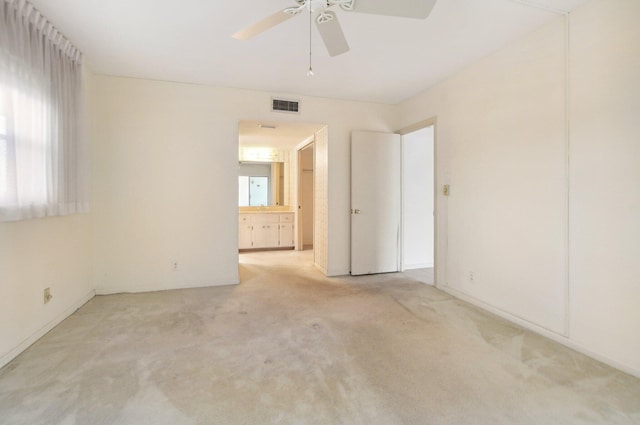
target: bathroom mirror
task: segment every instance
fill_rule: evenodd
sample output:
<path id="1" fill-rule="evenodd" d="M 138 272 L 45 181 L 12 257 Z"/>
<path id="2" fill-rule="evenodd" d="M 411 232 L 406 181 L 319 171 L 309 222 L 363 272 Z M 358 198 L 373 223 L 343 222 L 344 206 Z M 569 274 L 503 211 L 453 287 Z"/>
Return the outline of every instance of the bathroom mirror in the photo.
<path id="1" fill-rule="evenodd" d="M 239 161 L 239 207 L 281 206 L 285 205 L 285 168 L 283 162 L 261 162 Z"/>

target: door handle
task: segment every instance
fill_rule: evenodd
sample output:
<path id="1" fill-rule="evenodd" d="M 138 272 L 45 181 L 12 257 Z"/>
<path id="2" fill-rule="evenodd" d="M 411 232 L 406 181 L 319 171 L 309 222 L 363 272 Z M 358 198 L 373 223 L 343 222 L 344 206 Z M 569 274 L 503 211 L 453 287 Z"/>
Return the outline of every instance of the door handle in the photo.
<path id="1" fill-rule="evenodd" d="M 360 214 L 361 212 L 361 210 L 360 209 L 357 209 L 353 210 L 353 213 L 356 214 Z"/>

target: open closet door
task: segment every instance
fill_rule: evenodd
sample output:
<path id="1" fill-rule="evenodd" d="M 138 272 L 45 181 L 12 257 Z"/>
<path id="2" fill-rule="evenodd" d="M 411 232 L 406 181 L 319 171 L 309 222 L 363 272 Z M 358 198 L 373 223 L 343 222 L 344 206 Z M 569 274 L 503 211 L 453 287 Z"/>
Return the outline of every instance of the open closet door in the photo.
<path id="1" fill-rule="evenodd" d="M 401 142 L 400 135 L 394 134 L 367 132 L 353 132 L 351 140 L 351 275 L 360 275 L 399 271 L 400 263 L 401 180 Z"/>

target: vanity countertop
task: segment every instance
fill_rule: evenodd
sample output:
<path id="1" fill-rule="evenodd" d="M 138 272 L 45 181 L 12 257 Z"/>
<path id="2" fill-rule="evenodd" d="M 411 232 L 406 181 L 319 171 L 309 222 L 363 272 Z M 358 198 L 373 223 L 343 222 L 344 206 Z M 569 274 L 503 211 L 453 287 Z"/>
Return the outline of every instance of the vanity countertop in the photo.
<path id="1" fill-rule="evenodd" d="M 253 209 L 249 210 L 239 210 L 239 214 L 279 214 L 294 213 L 295 211 L 289 209 L 285 210 L 278 210 L 268 209 L 262 210 L 256 209 Z"/>

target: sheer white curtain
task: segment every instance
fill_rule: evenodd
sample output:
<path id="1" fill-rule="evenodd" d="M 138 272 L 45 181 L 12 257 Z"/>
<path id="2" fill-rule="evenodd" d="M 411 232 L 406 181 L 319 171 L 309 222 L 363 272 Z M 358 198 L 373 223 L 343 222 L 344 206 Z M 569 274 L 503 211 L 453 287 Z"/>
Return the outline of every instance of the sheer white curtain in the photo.
<path id="1" fill-rule="evenodd" d="M 81 135 L 82 68 L 80 52 L 67 40 L 26 0 L 0 0 L 0 222 L 83 212 L 88 210 L 87 159 L 85 144 Z"/>

